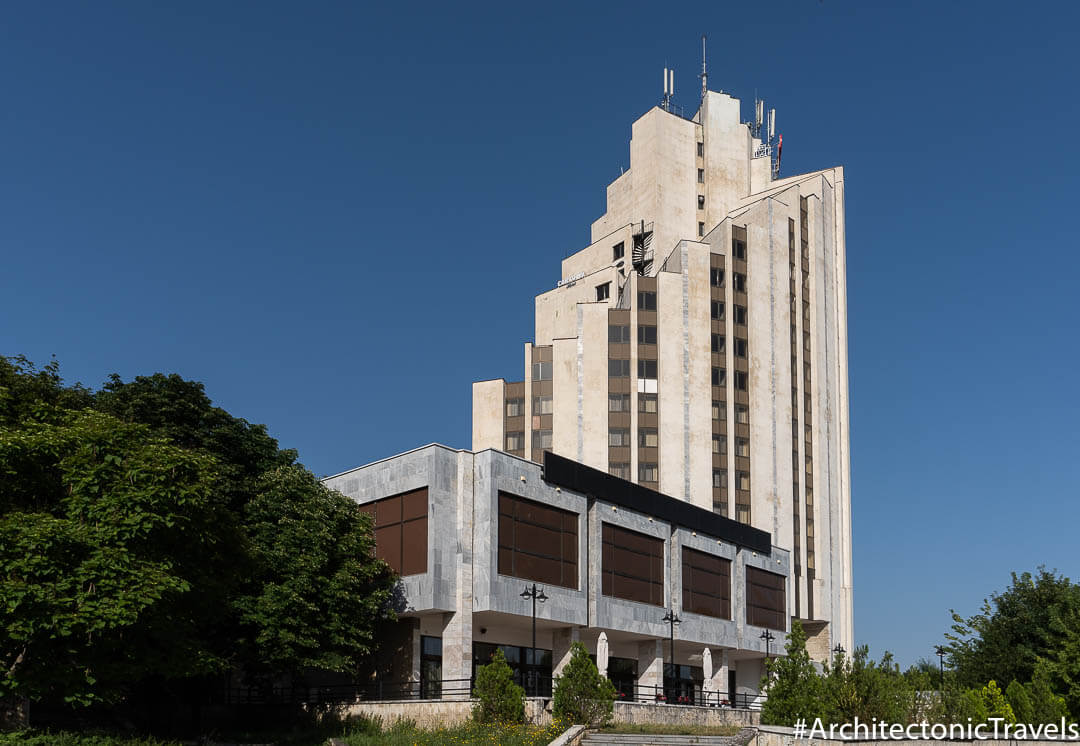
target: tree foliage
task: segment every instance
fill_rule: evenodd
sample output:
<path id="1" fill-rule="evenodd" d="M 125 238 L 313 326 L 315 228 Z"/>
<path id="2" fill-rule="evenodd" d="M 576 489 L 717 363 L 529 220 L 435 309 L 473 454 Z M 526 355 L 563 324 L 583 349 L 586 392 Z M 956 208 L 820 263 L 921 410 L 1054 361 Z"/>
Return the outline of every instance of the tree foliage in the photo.
<path id="1" fill-rule="evenodd" d="M 767 674 L 762 683 L 763 690 L 767 690 L 767 698 L 762 708 L 761 719 L 762 724 L 791 726 L 797 719 L 804 718 L 811 722 L 816 718 L 826 716 L 822 694 L 822 680 L 810 659 L 806 646 L 807 637 L 801 623 L 796 619 L 792 623 L 786 647 L 786 656 L 769 660 L 766 667 Z"/>
<path id="2" fill-rule="evenodd" d="M 598 726 L 608 723 L 612 719 L 615 688 L 611 681 L 602 676 L 582 643 L 574 642 L 571 646 L 571 658 L 556 681 L 553 696 L 553 716 L 557 719 L 564 719 L 571 723 Z"/>
<path id="3" fill-rule="evenodd" d="M 513 681 L 513 673 L 509 666 L 501 649 L 497 649 L 490 664 L 477 667 L 475 682 L 472 694 L 478 700 L 473 708 L 473 719 L 479 722 L 495 722 L 516 723 L 524 721 L 524 689 Z"/>

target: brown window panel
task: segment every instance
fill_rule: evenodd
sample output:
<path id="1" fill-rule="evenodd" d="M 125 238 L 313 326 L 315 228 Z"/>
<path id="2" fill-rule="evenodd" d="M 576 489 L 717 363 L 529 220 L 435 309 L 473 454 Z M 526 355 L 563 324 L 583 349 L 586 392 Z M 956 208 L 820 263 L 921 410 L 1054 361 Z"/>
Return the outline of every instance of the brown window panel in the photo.
<path id="1" fill-rule="evenodd" d="M 786 580 L 784 576 L 751 567 L 746 567 L 746 622 L 751 625 L 782 631 L 786 630 L 786 593 L 785 586 Z"/>
<path id="2" fill-rule="evenodd" d="M 374 517 L 375 527 L 376 557 L 387 562 L 394 571 L 403 576 L 427 573 L 427 535 L 428 489 L 424 488 L 368 503 L 359 508 Z"/>
<path id="3" fill-rule="evenodd" d="M 568 588 L 578 588 L 577 558 L 578 554 L 578 514 L 499 491 L 498 551 L 498 574 Z"/>
<path id="4" fill-rule="evenodd" d="M 665 606 L 663 565 L 664 547 L 663 540 L 607 523 L 602 524 L 602 594 L 609 596 L 659 606 Z"/>
<path id="5" fill-rule="evenodd" d="M 682 548 L 682 583 L 683 601 L 682 606 L 684 611 L 726 619 L 730 619 L 731 579 L 731 564 L 729 560 L 689 548 Z"/>

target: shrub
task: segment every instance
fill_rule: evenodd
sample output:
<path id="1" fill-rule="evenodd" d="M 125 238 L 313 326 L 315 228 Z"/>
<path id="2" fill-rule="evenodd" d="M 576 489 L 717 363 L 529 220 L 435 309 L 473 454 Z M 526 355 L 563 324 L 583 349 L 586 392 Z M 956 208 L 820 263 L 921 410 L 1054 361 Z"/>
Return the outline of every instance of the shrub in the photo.
<path id="1" fill-rule="evenodd" d="M 604 725 L 612 719 L 615 688 L 611 681 L 601 675 L 582 643 L 574 642 L 571 646 L 571 657 L 561 676 L 556 679 L 553 701 L 553 716 L 576 724 L 593 725 Z"/>
<path id="2" fill-rule="evenodd" d="M 767 664 L 767 674 L 762 683 L 762 690 L 767 692 L 767 698 L 762 709 L 761 720 L 763 724 L 790 726 L 801 717 L 811 721 L 826 714 L 823 702 L 823 684 L 806 650 L 806 634 L 800 622 L 794 619 L 788 639 L 785 657 L 771 659 Z"/>
<path id="3" fill-rule="evenodd" d="M 514 683 L 512 671 L 506 662 L 505 657 L 501 650 L 497 650 L 490 664 L 478 667 L 473 695 L 479 700 L 473 709 L 473 718 L 479 722 L 522 722 L 524 718 L 524 689 Z"/>

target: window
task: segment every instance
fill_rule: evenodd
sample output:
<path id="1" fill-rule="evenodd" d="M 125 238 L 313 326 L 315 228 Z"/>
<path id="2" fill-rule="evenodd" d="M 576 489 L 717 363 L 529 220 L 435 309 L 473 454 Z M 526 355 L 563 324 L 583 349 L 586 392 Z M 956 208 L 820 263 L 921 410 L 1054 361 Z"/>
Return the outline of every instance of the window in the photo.
<path id="1" fill-rule="evenodd" d="M 532 413 L 535 415 L 548 415 L 552 414 L 553 410 L 552 396 L 547 395 L 533 397 Z"/>
<path id="2" fill-rule="evenodd" d="M 733 286 L 735 291 L 742 292 L 746 292 L 746 275 L 741 273 L 733 273 Z"/>
<path id="3" fill-rule="evenodd" d="M 703 237 L 705 233 L 705 223 L 699 221 L 698 226 L 698 236 Z"/>
<path id="4" fill-rule="evenodd" d="M 724 269 L 720 268 L 711 268 L 710 273 L 710 283 L 712 287 L 723 287 L 724 283 Z"/>
<path id="5" fill-rule="evenodd" d="M 624 242 L 619 242 L 613 246 L 613 261 L 623 258 L 625 253 L 625 249 Z"/>
<path id="6" fill-rule="evenodd" d="M 748 406 L 739 404 L 735 404 L 735 422 L 738 424 L 749 424 L 749 415 Z"/>
<path id="7" fill-rule="evenodd" d="M 750 508 L 748 505 L 736 503 L 736 520 L 742 523 L 749 524 L 750 522 Z"/>
<path id="8" fill-rule="evenodd" d="M 640 325 L 637 327 L 638 331 L 638 344 L 648 344 L 653 345 L 657 343 L 657 335 L 655 326 L 647 325 Z"/>
<path id="9" fill-rule="evenodd" d="M 734 351 L 736 357 L 745 358 L 747 357 L 747 351 L 748 345 L 747 340 L 738 338 L 736 338 Z"/>
<path id="10" fill-rule="evenodd" d="M 697 169 L 697 179 L 698 183 L 704 183 L 705 179 L 705 174 L 704 169 Z"/>
<path id="11" fill-rule="evenodd" d="M 524 432 L 520 431 L 506 432 L 506 451 L 520 451 L 524 449 L 525 443 Z"/>
<path id="12" fill-rule="evenodd" d="M 740 371 L 736 370 L 734 376 L 734 388 L 739 391 L 747 391 L 748 385 L 748 373 L 744 371 Z"/>
<path id="13" fill-rule="evenodd" d="M 619 462 L 609 464 L 609 474 L 625 480 L 630 480 L 630 464 L 626 462 Z"/>
<path id="14" fill-rule="evenodd" d="M 746 244 L 745 240 L 733 238 L 732 243 L 732 253 L 735 259 L 746 260 Z"/>
<path id="15" fill-rule="evenodd" d="M 609 377 L 615 378 L 622 377 L 629 377 L 630 371 L 630 362 L 627 358 L 626 360 L 613 359 L 609 361 Z"/>
<path id="16" fill-rule="evenodd" d="M 720 334 L 711 334 L 711 349 L 712 353 L 723 353 L 725 349 L 725 336 Z"/>
<path id="17" fill-rule="evenodd" d="M 498 574 L 569 588 L 578 588 L 578 514 L 499 491 L 498 554 Z"/>
<path id="18" fill-rule="evenodd" d="M 609 343 L 621 344 L 630 342 L 630 329 L 629 325 L 611 325 L 609 328 Z"/>
<path id="19" fill-rule="evenodd" d="M 657 379 L 657 360 L 643 360 L 638 360 L 638 379 Z"/>
<path id="20" fill-rule="evenodd" d="M 535 381 L 552 379 L 552 362 L 538 362 L 533 364 L 533 380 Z"/>
<path id="21" fill-rule="evenodd" d="M 705 195 L 697 195 L 697 205 L 699 210 L 705 209 Z"/>
<path id="22" fill-rule="evenodd" d="M 735 455 L 739 457 L 749 457 L 749 443 L 747 439 L 743 438 L 735 438 Z"/>
<path id="23" fill-rule="evenodd" d="M 524 398 L 514 398 L 506 400 L 506 417 L 518 417 L 524 415 Z"/>
<path id="24" fill-rule="evenodd" d="M 640 291 L 638 294 L 638 310 L 655 311 L 656 309 L 656 293 L 649 291 Z"/>
<path id="25" fill-rule="evenodd" d="M 739 305 L 733 305 L 734 313 L 734 323 L 738 325 L 747 325 L 747 307 Z"/>
<path id="26" fill-rule="evenodd" d="M 712 320 L 724 320 L 724 315 L 725 305 L 723 301 L 713 300 L 711 303 L 711 316 Z"/>
<path id="27" fill-rule="evenodd" d="M 639 428 L 639 447 L 644 447 L 653 448 L 658 447 L 658 433 L 656 428 Z"/>
<path id="28" fill-rule="evenodd" d="M 785 631 L 786 603 L 785 580 L 784 576 L 747 566 L 746 571 L 746 622 L 750 625 Z"/>
<path id="29" fill-rule="evenodd" d="M 727 469 L 712 469 L 712 486 L 715 488 L 726 489 L 727 483 Z"/>
<path id="30" fill-rule="evenodd" d="M 630 412 L 630 394 L 609 394 L 609 412 Z"/>
<path id="31" fill-rule="evenodd" d="M 639 463 L 639 482 L 658 482 L 658 466 L 654 463 Z"/>
<path id="32" fill-rule="evenodd" d="M 727 559 L 685 547 L 682 550 L 682 580 L 683 600 L 682 607 L 684 611 L 725 619 L 731 617 L 731 563 Z"/>
<path id="33" fill-rule="evenodd" d="M 712 452 L 715 454 L 725 454 L 727 451 L 727 441 L 726 436 L 719 434 L 712 434 Z"/>
<path id="34" fill-rule="evenodd" d="M 602 523 L 601 590 L 603 595 L 659 606 L 665 605 L 664 592 L 664 540 L 607 523 Z"/>
<path id="35" fill-rule="evenodd" d="M 749 472 L 743 471 L 736 471 L 736 482 L 735 486 L 737 490 L 750 490 L 750 477 Z"/>
<path id="36" fill-rule="evenodd" d="M 726 369 L 718 367 L 712 367 L 712 386 L 724 386 L 726 383 Z"/>
<path id="37" fill-rule="evenodd" d="M 421 635 L 421 660 L 420 683 L 420 699 L 436 699 L 441 696 L 442 680 L 442 638 Z"/>
<path id="38" fill-rule="evenodd" d="M 596 301 L 603 301 L 608 299 L 610 294 L 610 282 L 596 286 Z"/>
<path id="39" fill-rule="evenodd" d="M 609 447 L 630 447 L 630 432 L 629 428 L 613 428 L 609 430 Z"/>
<path id="40" fill-rule="evenodd" d="M 717 420 L 726 420 L 727 415 L 726 412 L 726 401 L 712 400 L 712 419 Z"/>
<path id="41" fill-rule="evenodd" d="M 658 395 L 654 393 L 643 393 L 638 395 L 639 408 L 639 412 L 648 413 L 656 413 L 657 411 Z"/>
<path id="42" fill-rule="evenodd" d="M 533 442 L 533 449 L 550 450 L 552 446 L 552 430 L 532 430 Z"/>
<path id="43" fill-rule="evenodd" d="M 393 570 L 401 575 L 413 575 L 427 572 L 427 542 L 428 488 L 424 487 L 417 490 L 361 505 L 360 510 L 373 516 L 375 532 L 375 554 L 377 558 L 385 560 Z"/>
<path id="44" fill-rule="evenodd" d="M 697 142 L 697 153 L 698 157 L 704 157 L 704 146 L 703 142 Z"/>

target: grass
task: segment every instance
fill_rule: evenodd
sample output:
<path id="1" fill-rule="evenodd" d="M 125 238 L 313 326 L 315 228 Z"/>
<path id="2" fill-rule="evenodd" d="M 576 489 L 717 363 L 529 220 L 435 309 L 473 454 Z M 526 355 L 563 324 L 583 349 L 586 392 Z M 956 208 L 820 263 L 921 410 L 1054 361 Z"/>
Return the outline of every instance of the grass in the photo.
<path id="1" fill-rule="evenodd" d="M 637 724 L 618 724 L 600 729 L 604 733 L 623 734 L 664 735 L 730 736 L 734 736 L 741 730 L 742 726 L 734 725 L 709 726 L 697 725 L 638 724 Z"/>
<path id="2" fill-rule="evenodd" d="M 85 734 L 66 731 L 53 732 L 34 730 L 0 733 L 0 746 L 143 746 L 180 746 L 178 741 L 165 741 L 149 738 L 132 738 L 101 734 Z"/>

